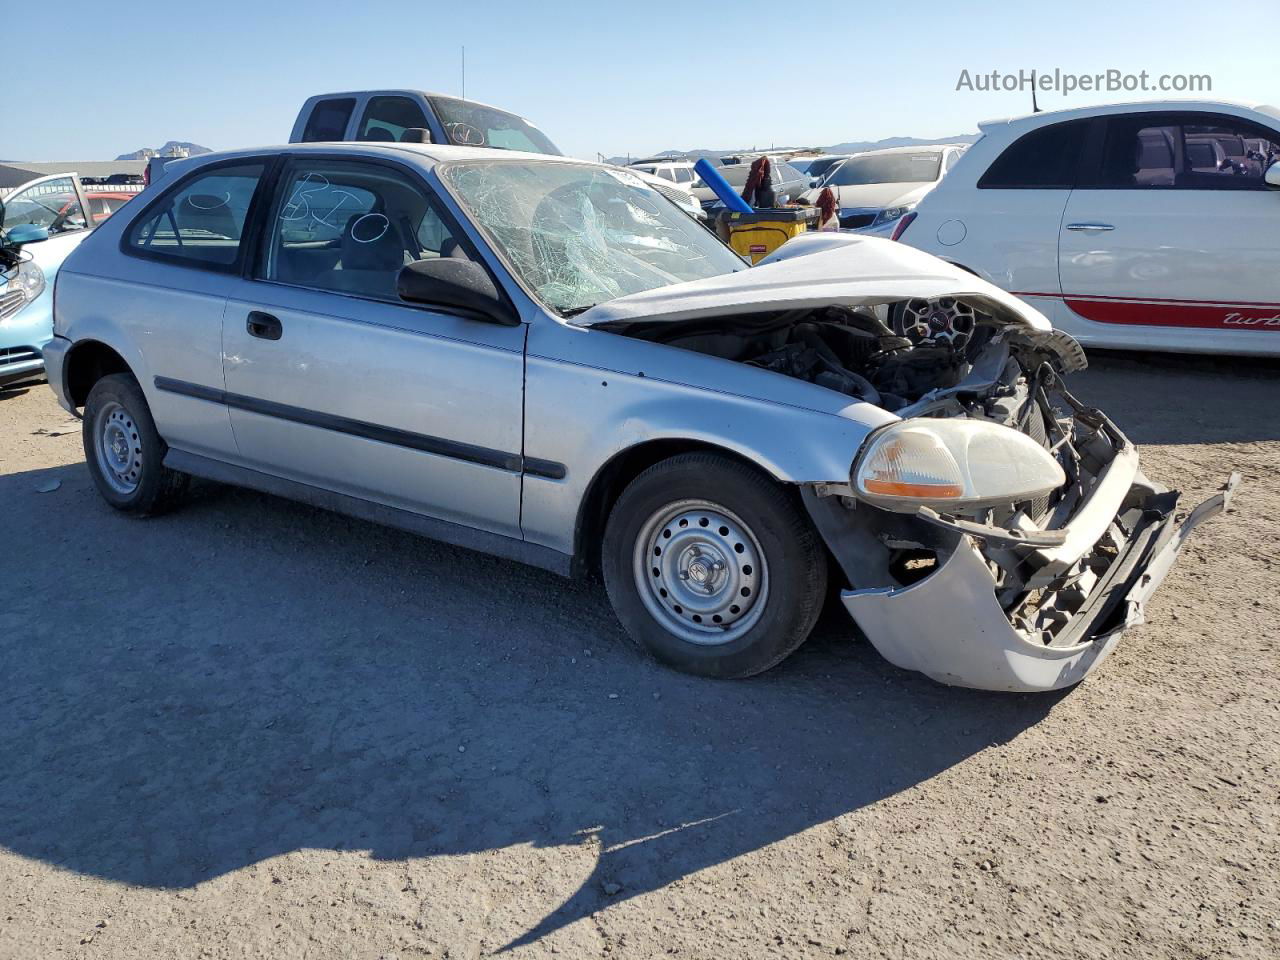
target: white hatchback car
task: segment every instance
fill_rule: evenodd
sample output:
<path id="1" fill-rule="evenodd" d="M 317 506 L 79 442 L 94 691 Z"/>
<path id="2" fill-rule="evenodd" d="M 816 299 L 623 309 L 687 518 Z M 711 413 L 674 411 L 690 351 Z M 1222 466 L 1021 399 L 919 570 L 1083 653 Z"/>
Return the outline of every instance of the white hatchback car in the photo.
<path id="1" fill-rule="evenodd" d="M 1280 164 L 1280 111 L 1273 107 L 1215 102 L 1166 101 L 1123 104 L 1044 113 L 980 124 L 984 136 L 966 153 L 966 159 L 900 225 L 894 237 L 954 263 L 1030 301 L 1063 330 L 1089 346 L 1213 353 L 1280 355 Z"/>

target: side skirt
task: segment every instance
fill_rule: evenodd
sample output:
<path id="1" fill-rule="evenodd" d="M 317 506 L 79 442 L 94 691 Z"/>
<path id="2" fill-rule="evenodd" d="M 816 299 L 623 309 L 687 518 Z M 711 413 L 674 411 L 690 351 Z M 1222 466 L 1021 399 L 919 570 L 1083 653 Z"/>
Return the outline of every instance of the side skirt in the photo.
<path id="1" fill-rule="evenodd" d="M 303 503 L 359 519 L 399 529 L 427 538 L 535 566 L 567 577 L 573 575 L 573 557 L 547 547 L 419 514 L 208 458 L 170 447 L 163 464 L 173 470 L 221 483 L 243 487 Z"/>

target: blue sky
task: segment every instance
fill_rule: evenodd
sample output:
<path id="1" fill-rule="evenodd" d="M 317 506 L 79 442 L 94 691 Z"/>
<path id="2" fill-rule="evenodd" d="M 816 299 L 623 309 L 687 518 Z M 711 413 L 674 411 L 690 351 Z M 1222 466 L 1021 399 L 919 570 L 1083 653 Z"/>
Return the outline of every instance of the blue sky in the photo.
<path id="1" fill-rule="evenodd" d="M 32 30 L 21 31 L 22 14 L 5 17 L 5 122 L 0 127 L 0 159 L 98 160 L 171 138 L 196 141 L 216 149 L 283 142 L 305 97 L 328 90 L 402 86 L 455 93 L 460 89 L 460 47 L 466 44 L 467 96 L 513 110 L 531 119 L 569 154 L 590 157 L 678 148 L 827 143 L 901 135 L 937 137 L 973 131 L 978 120 L 1028 111 L 1030 94 L 956 92 L 960 72 L 1047 70 L 1210 74 L 1215 98 L 1280 102 L 1280 72 L 1275 66 L 1276 14 L 1274 0 L 1245 0 L 1233 4 L 1081 2 L 804 2 L 664 3 L 354 0 L 299 3 L 292 0 L 162 0 L 124 5 L 68 0 L 58 4 L 56 30 L 31 6 Z M 1043 109 L 1133 98 L 1121 94 L 1041 95 Z"/>

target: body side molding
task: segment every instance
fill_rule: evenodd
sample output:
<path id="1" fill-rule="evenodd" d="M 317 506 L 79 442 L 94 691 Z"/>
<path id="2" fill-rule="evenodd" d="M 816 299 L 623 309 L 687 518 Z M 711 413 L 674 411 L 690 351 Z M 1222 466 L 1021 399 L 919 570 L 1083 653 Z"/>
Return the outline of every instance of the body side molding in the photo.
<path id="1" fill-rule="evenodd" d="M 374 424 L 309 409 L 227 392 L 219 389 L 156 375 L 153 382 L 158 390 L 224 405 L 236 409 L 338 432 L 515 473 L 524 473 L 550 479 L 563 479 L 567 472 L 564 464 L 447 439 Z"/>

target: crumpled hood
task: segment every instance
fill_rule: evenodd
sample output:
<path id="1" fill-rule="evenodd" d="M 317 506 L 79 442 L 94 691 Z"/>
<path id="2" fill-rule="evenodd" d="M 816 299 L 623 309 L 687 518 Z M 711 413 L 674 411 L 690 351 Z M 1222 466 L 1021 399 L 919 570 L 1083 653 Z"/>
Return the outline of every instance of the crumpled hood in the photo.
<path id="1" fill-rule="evenodd" d="M 812 233 L 791 240 L 757 265 L 735 273 L 667 286 L 621 297 L 594 306 L 568 322 L 575 326 L 588 327 L 631 322 L 680 321 L 715 315 L 737 315 L 833 305 L 868 307 L 915 298 L 954 297 L 999 320 L 1046 332 L 1053 328 L 1042 313 L 1005 291 L 934 256 L 896 242 L 875 237 L 841 233 Z"/>

